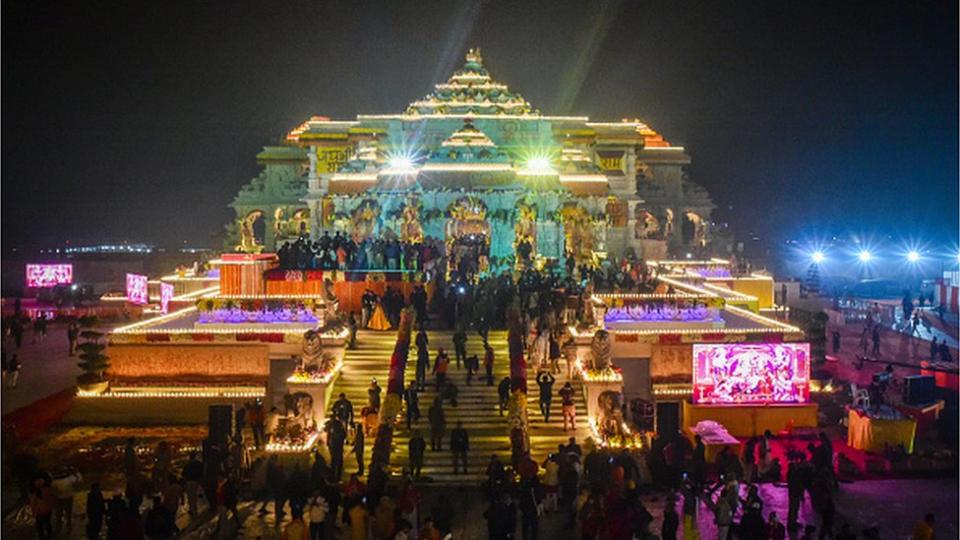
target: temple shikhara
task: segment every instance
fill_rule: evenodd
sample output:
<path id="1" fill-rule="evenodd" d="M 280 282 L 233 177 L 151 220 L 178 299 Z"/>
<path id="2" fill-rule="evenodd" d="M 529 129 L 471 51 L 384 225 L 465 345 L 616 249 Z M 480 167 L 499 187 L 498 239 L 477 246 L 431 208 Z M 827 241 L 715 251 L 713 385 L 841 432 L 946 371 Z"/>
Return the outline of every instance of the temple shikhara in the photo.
<path id="1" fill-rule="evenodd" d="M 521 259 L 563 267 L 571 263 L 591 265 L 606 257 L 665 258 L 668 253 L 700 253 L 710 240 L 710 215 L 714 206 L 705 190 L 686 177 L 687 153 L 638 120 L 602 122 L 579 116 L 550 116 L 542 113 L 519 94 L 491 77 L 477 48 L 467 53 L 464 65 L 431 93 L 411 103 L 405 111 L 389 115 L 358 115 L 353 121 L 313 117 L 289 133 L 283 146 L 268 146 L 256 157 L 265 170 L 242 189 L 232 204 L 237 216 L 226 247 L 246 252 L 273 251 L 285 241 L 308 235 L 314 240 L 339 232 L 359 243 L 369 238 L 395 238 L 408 243 L 434 238 L 446 245 L 452 269 L 464 254 L 477 254 L 481 271 L 507 270 L 517 264 L 517 248 L 522 250 Z"/>

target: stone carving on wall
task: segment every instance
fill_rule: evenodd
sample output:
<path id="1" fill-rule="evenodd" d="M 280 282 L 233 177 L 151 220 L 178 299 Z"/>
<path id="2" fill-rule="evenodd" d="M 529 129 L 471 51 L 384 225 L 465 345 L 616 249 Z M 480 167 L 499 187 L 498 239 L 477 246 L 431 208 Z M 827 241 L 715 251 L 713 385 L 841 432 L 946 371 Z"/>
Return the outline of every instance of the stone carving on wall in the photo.
<path id="1" fill-rule="evenodd" d="M 690 382 L 692 378 L 692 345 L 659 345 L 653 347 L 651 365 L 651 379 L 655 382 Z"/>

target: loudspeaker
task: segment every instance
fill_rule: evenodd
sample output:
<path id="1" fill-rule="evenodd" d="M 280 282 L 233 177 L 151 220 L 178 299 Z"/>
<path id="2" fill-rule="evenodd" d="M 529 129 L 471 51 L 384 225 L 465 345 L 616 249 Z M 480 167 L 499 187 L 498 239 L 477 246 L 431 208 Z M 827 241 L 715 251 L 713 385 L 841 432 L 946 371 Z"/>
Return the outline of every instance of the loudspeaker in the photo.
<path id="1" fill-rule="evenodd" d="M 208 430 L 209 434 L 209 438 L 213 444 L 222 445 L 226 443 L 232 435 L 233 421 L 233 405 L 211 405 L 208 410 L 209 426 Z"/>
<path id="2" fill-rule="evenodd" d="M 656 404 L 656 430 L 659 435 L 663 437 L 667 437 L 671 439 L 676 436 L 680 429 L 680 404 L 677 402 L 661 402 Z"/>
<path id="3" fill-rule="evenodd" d="M 907 405 L 918 405 L 931 403 L 936 401 L 936 382 L 934 376 L 926 375 L 905 376 L 903 391 L 903 402 Z"/>

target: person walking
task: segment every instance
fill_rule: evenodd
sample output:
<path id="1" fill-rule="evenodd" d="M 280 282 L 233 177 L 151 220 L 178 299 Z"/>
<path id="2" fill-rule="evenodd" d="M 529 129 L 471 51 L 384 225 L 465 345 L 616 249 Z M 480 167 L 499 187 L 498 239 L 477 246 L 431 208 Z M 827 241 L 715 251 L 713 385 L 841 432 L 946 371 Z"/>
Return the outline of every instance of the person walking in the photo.
<path id="1" fill-rule="evenodd" d="M 327 434 L 327 444 L 331 459 L 331 468 L 334 481 L 338 481 L 341 477 L 343 472 L 343 451 L 346 438 L 346 430 L 344 426 L 340 421 L 332 420 L 327 422 L 325 427 Z"/>
<path id="2" fill-rule="evenodd" d="M 570 383 L 566 382 L 559 392 L 562 401 L 563 423 L 564 431 L 567 431 L 568 422 L 571 430 L 576 430 L 576 412 L 574 400 L 575 392 Z"/>
<path id="3" fill-rule="evenodd" d="M 52 524 L 52 515 L 57 503 L 56 496 L 46 479 L 41 477 L 34 480 L 33 488 L 30 494 L 30 507 L 34 517 L 36 530 L 40 540 L 44 540 L 53 537 Z"/>
<path id="4" fill-rule="evenodd" d="M 502 416 L 507 407 L 510 395 L 511 382 L 510 377 L 505 377 L 501 381 L 498 386 L 499 408 L 500 417 Z"/>
<path id="5" fill-rule="evenodd" d="M 356 424 L 354 438 L 352 449 L 356 459 L 358 470 L 358 475 L 363 476 L 364 474 L 364 445 L 365 447 L 364 433 L 361 424 Z"/>
<path id="6" fill-rule="evenodd" d="M 68 356 L 75 356 L 79 334 L 80 332 L 78 323 L 74 320 L 69 323 L 67 329 L 68 347 Z"/>
<path id="7" fill-rule="evenodd" d="M 456 427 L 452 430 L 450 443 L 453 454 L 453 462 L 454 474 L 458 474 L 458 466 L 462 466 L 464 475 L 467 473 L 467 456 L 469 449 L 469 436 L 467 432 L 463 427 L 462 421 L 458 421 Z"/>
<path id="8" fill-rule="evenodd" d="M 7 371 L 7 386 L 12 389 L 16 389 L 21 369 L 21 364 L 16 353 L 14 353 L 8 362 Z"/>
<path id="9" fill-rule="evenodd" d="M 714 513 L 714 519 L 717 529 L 717 540 L 727 540 L 731 526 L 733 522 L 734 512 L 729 503 L 729 493 L 728 488 L 724 487 L 715 503 L 710 496 L 705 497 L 705 501 Z"/>
<path id="10" fill-rule="evenodd" d="M 91 486 L 86 499 L 86 515 L 87 519 L 86 528 L 86 532 L 88 540 L 98 540 L 103 526 L 104 517 L 106 513 L 106 506 L 102 491 L 98 482 L 94 482 Z"/>
<path id="11" fill-rule="evenodd" d="M 330 509 L 329 505 L 327 501 L 319 490 L 315 490 L 308 504 L 307 510 L 310 522 L 309 526 L 310 540 L 324 540 L 325 536 L 326 517 L 329 513 Z"/>
<path id="12" fill-rule="evenodd" d="M 468 386 L 471 385 L 474 374 L 479 371 L 479 359 L 477 355 L 470 355 L 465 361 L 467 370 L 466 383 Z"/>
<path id="13" fill-rule="evenodd" d="M 457 328 L 452 338 L 454 345 L 456 359 L 457 369 L 461 369 L 461 361 L 466 362 L 466 350 L 467 336 L 461 324 L 458 324 Z"/>
<path id="14" fill-rule="evenodd" d="M 368 404 L 374 411 L 380 411 L 382 388 L 380 387 L 376 378 L 372 378 L 370 386 L 367 390 L 368 398 Z"/>
<path id="15" fill-rule="evenodd" d="M 410 472 L 416 479 L 421 476 L 426 446 L 426 442 L 423 438 L 421 432 L 418 430 L 413 432 L 413 435 L 408 442 L 408 453 L 410 468 Z"/>
<path id="16" fill-rule="evenodd" d="M 419 407 L 419 398 L 416 381 L 411 381 L 408 387 L 403 394 L 403 398 L 406 405 L 406 417 L 407 429 L 409 430 L 413 421 L 420 421 L 421 413 Z"/>
<path id="17" fill-rule="evenodd" d="M 430 363 L 428 345 L 428 337 L 426 332 L 422 325 L 416 337 L 417 355 L 416 373 L 415 378 L 419 391 L 425 390 L 427 372 Z"/>
<path id="18" fill-rule="evenodd" d="M 876 325 L 874 325 L 872 332 L 872 342 L 873 344 L 872 353 L 875 357 L 880 355 L 880 328 L 879 324 Z"/>
<path id="19" fill-rule="evenodd" d="M 439 394 L 444 387 L 447 377 L 447 372 L 449 367 L 450 361 L 449 357 L 441 347 L 436 358 L 432 373 L 435 375 L 436 391 Z"/>
<path id="20" fill-rule="evenodd" d="M 552 391 L 555 380 L 554 375 L 545 371 L 541 370 L 537 375 L 536 381 L 539 388 L 539 408 L 545 422 L 549 422 L 552 399 Z"/>
<path id="21" fill-rule="evenodd" d="M 203 463 L 197 459 L 197 452 L 191 451 L 187 462 L 184 466 L 181 473 L 185 484 L 185 491 L 188 503 L 188 511 L 190 516 L 193 517 L 197 515 L 198 505 L 198 496 L 199 488 L 203 479 Z"/>
<path id="22" fill-rule="evenodd" d="M 561 350 L 560 345 L 555 333 L 551 332 L 549 335 L 548 349 L 551 368 L 551 373 L 555 374 L 559 374 L 561 370 L 560 369 L 559 362 L 561 355 Z"/>
<path id="23" fill-rule="evenodd" d="M 918 521 L 914 526 L 912 530 L 911 537 L 912 540 L 934 540 L 934 535 L 935 515 L 932 513 L 927 513 L 922 521 Z"/>
<path id="24" fill-rule="evenodd" d="M 428 413 L 428 417 L 431 425 L 431 451 L 442 451 L 442 442 L 445 432 L 446 420 L 442 404 L 442 400 L 440 396 L 436 396 L 432 404 Z"/>
<path id="25" fill-rule="evenodd" d="M 672 493 L 667 496 L 663 517 L 661 531 L 661 540 L 676 540 L 680 521 L 679 516 L 676 510 L 677 497 Z"/>
<path id="26" fill-rule="evenodd" d="M 346 397 L 345 393 L 340 393 L 338 399 L 334 404 L 332 408 L 332 412 L 335 419 L 339 420 L 344 427 L 354 426 L 354 409 L 352 403 Z"/>
<path id="27" fill-rule="evenodd" d="M 484 345 L 484 366 L 487 386 L 493 386 L 494 382 L 493 375 L 493 369 L 495 356 L 493 348 L 486 342 Z"/>
<path id="28" fill-rule="evenodd" d="M 539 531 L 540 498 L 537 492 L 539 486 L 535 478 L 533 480 L 523 483 L 520 492 L 519 506 L 521 513 L 521 530 L 523 540 L 537 540 Z"/>

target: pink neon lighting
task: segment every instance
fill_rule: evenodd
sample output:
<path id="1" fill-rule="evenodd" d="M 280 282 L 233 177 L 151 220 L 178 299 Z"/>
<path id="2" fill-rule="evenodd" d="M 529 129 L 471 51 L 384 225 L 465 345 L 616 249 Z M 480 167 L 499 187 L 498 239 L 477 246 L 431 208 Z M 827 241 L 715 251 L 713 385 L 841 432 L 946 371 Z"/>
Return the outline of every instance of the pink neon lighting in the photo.
<path id="1" fill-rule="evenodd" d="M 710 404 L 804 403 L 809 401 L 810 366 L 809 361 L 809 343 L 759 343 L 755 344 L 693 344 L 693 403 Z"/>
<path id="2" fill-rule="evenodd" d="M 73 283 L 73 269 L 72 264 L 26 264 L 26 281 L 27 287 L 44 288 L 50 288 L 60 285 L 65 285 Z"/>

